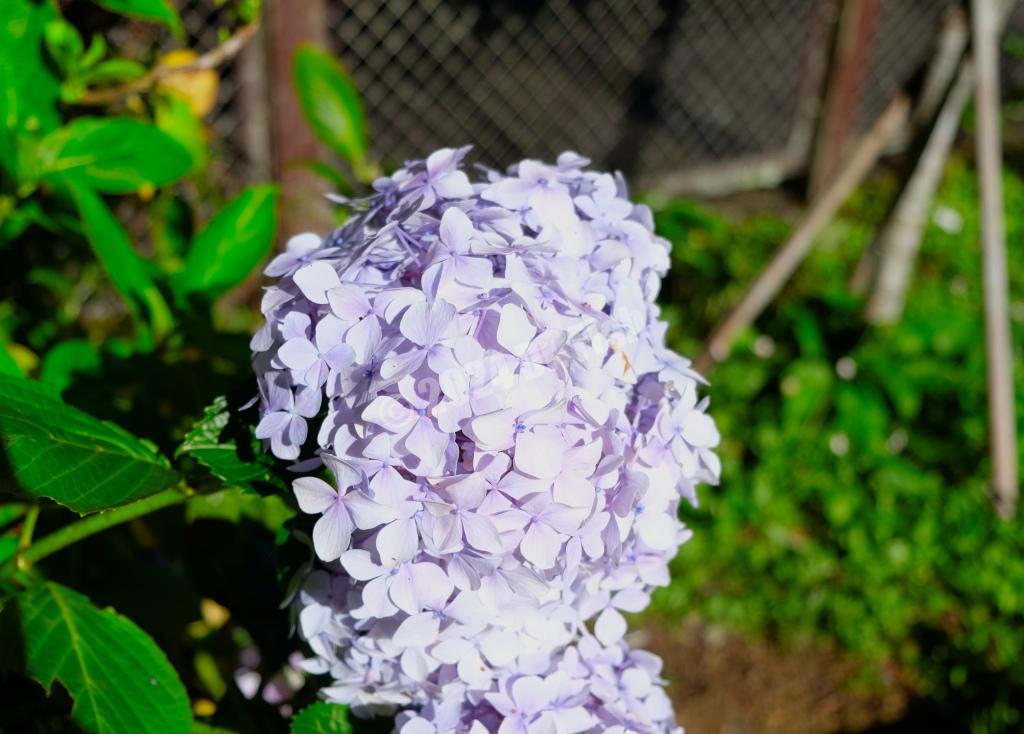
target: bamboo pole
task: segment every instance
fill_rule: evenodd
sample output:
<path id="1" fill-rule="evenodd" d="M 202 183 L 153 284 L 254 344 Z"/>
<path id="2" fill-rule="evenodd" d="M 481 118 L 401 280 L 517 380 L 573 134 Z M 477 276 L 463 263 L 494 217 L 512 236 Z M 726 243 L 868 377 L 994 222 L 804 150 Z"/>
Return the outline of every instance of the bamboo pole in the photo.
<path id="1" fill-rule="evenodd" d="M 810 250 L 816 237 L 834 216 L 838 209 L 871 170 L 889 141 L 898 133 L 908 117 L 909 103 L 906 96 L 900 92 L 890 103 L 855 148 L 844 167 L 812 205 L 787 241 L 781 246 L 738 303 L 713 331 L 704 351 L 695 362 L 697 369 L 705 373 L 715 362 L 721 361 L 726 357 L 737 334 L 756 319 L 789 278 Z"/>
<path id="2" fill-rule="evenodd" d="M 974 88 L 974 70 L 969 60 L 964 60 L 956 80 L 945 100 L 912 174 L 880 236 L 879 254 L 875 268 L 877 281 L 865 309 L 865 317 L 868 322 L 876 324 L 889 324 L 899 320 L 903 312 L 907 291 L 924 232 L 931 203 L 940 184 L 947 160 L 960 126 L 961 117 Z"/>
<path id="3" fill-rule="evenodd" d="M 999 101 L 999 60 L 998 55 L 1000 10 L 998 0 L 972 0 L 972 24 L 976 79 L 976 138 L 981 217 L 989 418 L 993 503 L 998 514 L 1006 520 L 1015 514 L 1018 495 L 1018 477 L 1015 402 L 1012 368 L 1012 349 L 1003 202 Z"/>
<path id="4" fill-rule="evenodd" d="M 955 5 L 947 11 L 934 55 L 912 112 L 910 123 L 906 128 L 906 139 L 894 141 L 897 148 L 914 149 L 915 137 L 927 133 L 929 141 L 934 137 L 934 129 L 938 122 L 938 116 L 949 98 L 951 89 L 961 74 L 969 37 L 969 24 L 965 10 Z M 911 203 L 903 200 L 913 193 L 918 197 L 925 182 L 913 183 L 917 178 L 934 174 L 934 169 L 930 167 L 923 173 L 923 163 L 928 142 L 916 155 L 909 180 L 901 191 L 884 227 L 865 249 L 850 279 L 850 291 L 857 295 L 864 295 L 877 280 L 880 268 L 887 267 L 882 254 L 893 247 L 893 236 L 907 237 L 910 233 L 911 219 L 919 214 L 919 210 L 908 211 L 899 218 L 904 223 L 895 228 L 891 222 L 901 207 L 912 207 Z M 925 210 L 919 221 L 924 228 L 929 201 L 925 201 Z M 970 73 L 969 82 L 973 93 L 973 73 Z"/>
<path id="5" fill-rule="evenodd" d="M 966 54 L 969 40 L 969 24 L 964 9 L 954 4 L 947 10 L 939 37 L 935 54 L 928 69 L 912 114 L 912 124 L 919 129 L 931 123 L 939 111 L 951 85 L 957 76 L 963 58 Z"/>

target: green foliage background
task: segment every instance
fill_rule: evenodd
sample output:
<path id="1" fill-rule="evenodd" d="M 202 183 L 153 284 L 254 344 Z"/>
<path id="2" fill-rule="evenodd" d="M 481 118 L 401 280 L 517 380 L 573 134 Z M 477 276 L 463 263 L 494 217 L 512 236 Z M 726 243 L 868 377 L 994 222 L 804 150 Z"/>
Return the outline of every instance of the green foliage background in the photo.
<path id="1" fill-rule="evenodd" d="M 655 596 L 655 611 L 675 618 L 693 613 L 728 626 L 786 641 L 809 635 L 855 652 L 868 662 L 895 661 L 950 729 L 991 732 L 1019 730 L 1024 702 L 1024 539 L 1020 518 L 1006 523 L 995 518 L 988 497 L 987 412 L 977 188 L 973 172 L 964 158 L 952 161 L 932 210 L 962 221 L 951 232 L 929 223 L 903 320 L 891 328 L 868 327 L 861 318 L 862 301 L 851 296 L 847 280 L 887 210 L 896 186 L 892 175 L 864 186 L 820 237 L 815 251 L 774 304 L 711 376 L 711 410 L 724 437 L 722 486 L 702 492 L 703 506 L 688 517 L 696 532 L 674 562 L 672 585 Z M 673 269 L 664 297 L 676 348 L 690 354 L 788 232 L 787 221 L 767 214 L 732 223 L 681 201 L 659 211 L 658 228 L 674 240 Z M 1024 324 L 1024 180 L 1008 171 L 1005 186 L 1018 396 L 1024 395 L 1024 362 L 1019 335 Z"/>
<path id="2" fill-rule="evenodd" d="M 199 82 L 217 85 L 213 71 L 173 86 L 150 74 L 161 59 L 124 59 L 108 48 L 104 34 L 125 16 L 162 25 L 182 43 L 186 38 L 174 4 L 165 0 L 99 0 L 75 4 L 75 26 L 64 18 L 55 0 L 4 0 L 0 10 L 0 282 L 0 731 L 172 734 L 288 731 L 290 714 L 315 700 L 288 659 L 295 646 L 283 602 L 293 571 L 308 564 L 312 552 L 299 541 L 286 544 L 294 511 L 284 481 L 252 435 L 252 414 L 241 409 L 255 391 L 249 365 L 248 330 L 259 317 L 255 287 L 233 307 L 217 300 L 249 277 L 267 257 L 276 239 L 278 188 L 255 184 L 227 198 L 210 177 L 205 125 L 186 89 Z M 348 725 L 346 708 L 319 702 L 294 720 L 296 732 Z M 259 4 L 246 0 L 227 4 L 220 17 L 239 27 L 257 20 Z M 233 680 L 238 671 L 257 681 L 249 701 Z M 321 73 L 320 88 L 329 88 L 332 78 Z"/>

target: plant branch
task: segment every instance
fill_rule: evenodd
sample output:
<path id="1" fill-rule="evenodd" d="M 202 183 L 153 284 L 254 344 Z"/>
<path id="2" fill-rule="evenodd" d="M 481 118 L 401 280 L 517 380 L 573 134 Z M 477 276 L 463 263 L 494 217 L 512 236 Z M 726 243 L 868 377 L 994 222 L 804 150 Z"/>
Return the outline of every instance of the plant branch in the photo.
<path id="1" fill-rule="evenodd" d="M 18 544 L 18 552 L 22 551 L 30 545 L 34 532 L 40 511 L 40 505 L 37 503 L 28 508 L 23 522 Z"/>
<path id="2" fill-rule="evenodd" d="M 112 87 L 87 91 L 75 104 L 90 106 L 100 106 L 112 103 L 126 96 L 143 92 L 148 90 L 162 79 L 173 74 L 213 69 L 233 59 L 243 48 L 259 29 L 259 22 L 255 21 L 240 28 L 221 44 L 188 63 L 180 65 L 171 65 L 159 63 L 143 76 L 137 79 Z"/>
<path id="3" fill-rule="evenodd" d="M 4 575 L 8 575 L 14 570 L 27 571 L 37 562 L 58 551 L 85 538 L 138 517 L 185 501 L 193 493 L 186 487 L 180 485 L 162 491 L 141 500 L 106 511 L 87 516 L 60 529 L 19 551 L 15 558 L 4 566 Z"/>

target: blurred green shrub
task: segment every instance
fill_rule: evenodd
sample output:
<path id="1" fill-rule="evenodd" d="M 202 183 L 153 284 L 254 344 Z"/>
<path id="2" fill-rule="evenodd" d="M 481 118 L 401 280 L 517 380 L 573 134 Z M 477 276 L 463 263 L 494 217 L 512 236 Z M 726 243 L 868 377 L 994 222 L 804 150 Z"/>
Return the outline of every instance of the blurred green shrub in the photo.
<path id="1" fill-rule="evenodd" d="M 194 98 L 216 92 L 217 74 L 210 70 L 165 73 L 180 62 L 158 61 L 168 67 L 158 79 L 139 61 L 110 56 L 103 34 L 95 34 L 87 45 L 78 30 L 61 16 L 56 3 L 39 0 L 9 0 L 0 7 L 0 219 L 0 239 L 9 271 L 27 274 L 27 283 L 12 294 L 21 304 L 41 303 L 51 311 L 0 314 L 0 337 L 16 344 L 24 367 L 32 367 L 41 352 L 57 347 L 65 338 L 77 338 L 99 350 L 111 333 L 125 337 L 124 350 L 148 352 L 167 339 L 177 324 L 244 279 L 269 252 L 276 228 L 276 188 L 251 186 L 212 218 L 207 195 L 205 130 Z M 172 5 L 160 0 L 106 0 L 98 5 L 118 13 L 160 22 L 179 34 L 182 25 Z M 100 313 L 118 322 L 124 311 L 112 300 L 102 304 L 109 282 L 131 317 L 130 329 L 81 317 Z M 196 54 L 183 48 L 175 54 L 192 59 Z M 250 8 L 237 11 L 238 20 L 247 20 Z"/>
<path id="2" fill-rule="evenodd" d="M 977 196 L 973 172 L 961 161 L 952 162 L 936 200 L 902 323 L 885 329 L 867 328 L 860 318 L 861 301 L 850 296 L 847 280 L 893 195 L 892 179 L 866 185 L 820 238 L 816 250 L 774 304 L 711 376 L 711 410 L 724 437 L 722 487 L 704 489 L 701 509 L 688 513 L 689 522 L 700 529 L 676 558 L 672 585 L 656 596 L 656 610 L 673 616 L 692 612 L 733 627 L 784 639 L 811 634 L 834 642 L 872 662 L 897 661 L 910 679 L 953 722 L 977 732 L 1019 731 L 1024 711 L 1024 535 L 1021 519 L 1006 523 L 996 520 L 987 497 L 986 390 Z M 774 216 L 757 217 L 735 224 L 679 201 L 657 212 L 659 230 L 674 241 L 673 268 L 663 294 L 676 348 L 690 354 L 786 235 L 788 223 Z M 1024 328 L 1024 181 L 1009 173 L 1005 179 L 1013 307 L 1018 337 Z M 1024 353 L 1016 351 L 1017 395 L 1024 396 Z"/>
<path id="3" fill-rule="evenodd" d="M 299 542 L 284 546 L 293 510 L 282 479 L 264 456 L 241 410 L 254 393 L 246 330 L 258 317 L 255 288 L 235 297 L 234 311 L 214 310 L 214 303 L 249 277 L 270 252 L 277 229 L 277 186 L 253 184 L 230 198 L 209 174 L 211 159 L 204 117 L 216 103 L 217 70 L 190 66 L 199 56 L 182 47 L 158 59 L 153 47 L 141 61 L 111 54 L 104 35 L 125 16 L 162 25 L 184 43 L 183 26 L 171 0 L 99 0 L 71 4 L 47 0 L 0 0 L 0 334 L 0 731 L 183 734 L 218 731 L 273 732 L 288 729 L 287 715 L 314 696 L 275 682 L 290 667 L 289 614 L 279 606 L 289 571 L 309 559 Z M 256 0 L 224 0 L 218 18 L 251 36 L 260 11 Z M 303 721 L 345 722 L 347 709 L 320 703 Z M 249 679 L 248 692 L 227 683 L 241 670 Z M 95 30 L 87 44 L 79 28 Z"/>

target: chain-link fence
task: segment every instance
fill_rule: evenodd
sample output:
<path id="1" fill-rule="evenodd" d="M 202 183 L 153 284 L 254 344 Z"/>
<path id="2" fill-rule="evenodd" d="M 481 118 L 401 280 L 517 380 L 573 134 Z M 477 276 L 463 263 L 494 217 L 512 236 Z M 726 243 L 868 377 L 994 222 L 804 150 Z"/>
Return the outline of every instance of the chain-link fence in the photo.
<path id="1" fill-rule="evenodd" d="M 650 186 L 687 171 L 764 162 L 790 174 L 806 168 L 828 59 L 828 16 L 835 0 L 518 0 L 354 0 L 328 3 L 329 40 L 365 96 L 374 154 L 392 164 L 443 146 L 474 143 L 478 160 L 498 166 L 525 156 L 547 158 L 572 148 L 602 163 L 623 167 Z M 932 56 L 945 9 L 955 0 L 882 0 L 861 86 L 855 128 L 863 130 L 883 108 L 892 94 L 919 73 Z M 267 139 L 257 133 L 268 111 L 258 95 L 243 104 L 244 78 L 237 63 L 224 74 L 219 106 L 210 118 L 216 173 L 230 189 L 267 173 Z M 217 0 L 188 0 L 182 10 L 191 41 L 203 49 L 216 43 Z M 1024 14 L 1017 12 L 1010 25 L 1024 30 Z M 1021 65 L 1008 68 L 1008 79 L 1019 81 Z"/>

